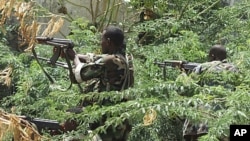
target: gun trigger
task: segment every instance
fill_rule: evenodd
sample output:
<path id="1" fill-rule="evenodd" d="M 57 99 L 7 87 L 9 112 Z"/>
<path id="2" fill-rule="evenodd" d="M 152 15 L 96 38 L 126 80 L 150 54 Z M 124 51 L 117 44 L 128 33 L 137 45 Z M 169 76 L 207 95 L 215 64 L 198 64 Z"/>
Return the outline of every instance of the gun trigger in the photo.
<path id="1" fill-rule="evenodd" d="M 50 58 L 50 62 L 52 65 L 56 65 L 55 64 L 59 57 L 61 52 L 61 47 L 59 47 L 55 46 L 53 52 L 54 52 L 52 57 Z"/>

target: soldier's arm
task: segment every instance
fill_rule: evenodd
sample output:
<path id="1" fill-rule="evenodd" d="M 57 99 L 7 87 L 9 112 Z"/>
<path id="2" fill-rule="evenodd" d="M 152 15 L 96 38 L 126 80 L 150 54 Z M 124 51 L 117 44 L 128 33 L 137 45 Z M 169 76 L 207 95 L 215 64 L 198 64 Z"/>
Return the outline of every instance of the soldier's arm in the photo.
<path id="1" fill-rule="evenodd" d="M 199 65 L 193 69 L 193 72 L 197 74 L 200 74 L 202 70 L 202 65 L 201 64 Z"/>
<path id="2" fill-rule="evenodd" d="M 75 77 L 77 82 L 80 83 L 84 81 L 86 81 L 95 78 L 99 78 L 101 74 L 103 74 L 105 70 L 105 66 L 104 61 L 105 56 L 103 55 L 92 55 L 88 56 L 90 55 L 79 56 L 77 54 L 74 60 L 74 63 L 76 67 L 74 71 Z M 85 57 L 86 62 L 82 62 L 80 59 L 81 57 Z"/>

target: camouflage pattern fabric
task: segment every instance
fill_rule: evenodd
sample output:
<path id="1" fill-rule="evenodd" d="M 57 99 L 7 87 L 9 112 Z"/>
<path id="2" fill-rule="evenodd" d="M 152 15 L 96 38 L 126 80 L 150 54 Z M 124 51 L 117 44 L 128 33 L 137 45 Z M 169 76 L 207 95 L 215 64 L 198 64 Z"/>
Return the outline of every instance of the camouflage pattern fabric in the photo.
<path id="1" fill-rule="evenodd" d="M 131 77 L 131 76 L 133 72 L 132 60 L 128 59 L 131 57 L 124 57 L 124 56 L 120 54 L 116 54 L 110 55 L 106 54 L 100 55 L 88 54 L 89 57 L 87 63 L 84 64 L 81 70 L 81 76 L 82 80 L 87 81 L 87 85 L 85 90 L 86 94 L 88 92 L 95 91 L 100 92 L 105 91 L 120 90 L 125 89 L 132 85 L 133 85 L 133 81 Z"/>
<path id="2" fill-rule="evenodd" d="M 121 54 L 111 54 L 113 55 L 105 54 L 99 55 L 91 54 L 87 54 L 88 56 L 87 62 L 82 65 L 80 73 L 80 76 L 83 81 L 87 81 L 87 85 L 84 91 L 85 93 L 92 92 L 115 91 L 113 90 L 120 91 L 126 89 L 129 87 L 133 86 L 133 71 L 132 56 L 127 55 L 125 56 Z M 131 129 L 131 126 L 126 119 L 122 124 L 115 127 L 111 126 L 107 128 L 107 133 L 99 134 L 102 140 L 103 141 L 126 141 L 126 140 Z M 98 122 L 92 123 L 90 125 L 90 130 L 94 130 L 98 127 L 104 125 L 106 120 L 105 115 L 103 115 Z M 79 106 L 86 106 L 95 103 L 95 100 L 86 101 L 86 100 L 81 101 Z M 104 100 L 100 105 L 109 105 L 113 103 L 108 100 Z"/>
<path id="3" fill-rule="evenodd" d="M 211 73 L 225 71 L 238 72 L 238 68 L 237 68 L 232 64 L 229 63 L 225 60 L 221 61 L 214 61 L 203 63 L 195 68 L 194 71 L 195 73 L 199 74 L 203 72 L 213 72 Z"/>
<path id="4" fill-rule="evenodd" d="M 199 85 L 203 86 L 204 85 L 212 86 L 219 85 L 223 86 L 225 88 L 233 90 L 235 89 L 235 83 L 232 78 L 231 80 L 230 77 L 236 77 L 237 77 L 239 70 L 239 69 L 232 64 L 227 62 L 228 61 L 225 60 L 221 61 L 217 61 L 207 62 L 200 65 L 195 68 L 194 71 L 195 73 L 200 75 L 202 79 L 200 79 Z M 228 75 L 232 75 L 229 77 L 228 76 Z"/>

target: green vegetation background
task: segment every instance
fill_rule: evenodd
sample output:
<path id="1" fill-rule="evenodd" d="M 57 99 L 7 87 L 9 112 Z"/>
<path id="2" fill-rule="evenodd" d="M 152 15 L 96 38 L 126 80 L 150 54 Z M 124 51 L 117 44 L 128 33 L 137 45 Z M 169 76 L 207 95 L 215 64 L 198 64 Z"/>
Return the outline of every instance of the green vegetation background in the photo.
<path id="1" fill-rule="evenodd" d="M 249 102 L 250 96 L 249 89 L 250 81 L 250 75 L 249 71 L 250 65 L 249 51 L 250 43 L 250 5 L 249 0 L 243 0 L 231 6 L 227 6 L 219 0 L 197 0 L 193 1 L 189 0 L 145 0 L 144 6 L 150 8 L 154 8 L 155 12 L 159 14 L 160 18 L 140 23 L 131 23 L 131 21 L 126 21 L 118 24 L 123 25 L 126 34 L 127 52 L 134 55 L 135 86 L 122 92 L 110 92 L 82 94 L 75 84 L 72 89 L 65 91 L 70 84 L 67 71 L 59 67 L 53 68 L 43 63 L 44 67 L 56 81 L 55 85 L 50 83 L 35 60 L 32 59 L 28 54 L 19 52 L 7 46 L 6 34 L 0 33 L 1 38 L 0 51 L 0 63 L 1 70 L 10 64 L 14 67 L 12 78 L 12 83 L 15 87 L 14 93 L 1 99 L 1 106 L 4 110 L 18 114 L 41 118 L 55 119 L 61 122 L 68 118 L 75 118 L 83 122 L 77 131 L 67 134 L 77 134 L 87 130 L 87 124 L 96 120 L 104 114 L 112 116 L 112 118 L 108 118 L 106 125 L 97 129 L 96 132 L 104 132 L 109 125 L 117 125 L 127 118 L 129 119 L 133 126 L 129 139 L 130 140 L 144 141 L 160 141 L 167 140 L 178 141 L 182 140 L 182 126 L 184 117 L 196 120 L 207 120 L 210 128 L 208 135 L 202 137 L 200 141 L 215 141 L 221 138 L 229 136 L 229 125 L 234 124 L 250 124 L 250 106 Z M 162 70 L 153 64 L 155 59 L 164 60 L 184 60 L 201 63 L 207 60 L 206 55 L 209 48 L 215 44 L 224 44 L 228 52 L 229 60 L 239 67 L 241 74 L 237 76 L 225 75 L 220 79 L 210 76 L 208 76 L 236 86 L 236 91 L 231 91 L 220 86 L 200 86 L 196 84 L 199 79 L 192 79 L 188 76 L 182 75 L 181 70 L 169 68 L 167 72 L 167 79 L 163 81 Z M 93 27 L 87 26 L 87 21 L 80 19 L 73 19 L 71 25 L 71 29 L 74 34 L 66 37 L 77 43 L 75 49 L 79 52 L 83 53 L 90 52 L 98 52 L 99 44 L 99 38 L 100 33 L 93 31 Z M 103 107 L 96 105 L 91 107 L 87 107 L 82 114 L 74 115 L 65 114 L 67 109 L 75 106 L 81 98 L 94 98 L 99 100 L 108 98 L 115 102 L 124 97 L 130 98 L 130 101 Z M 151 125 L 145 126 L 143 123 L 143 118 L 146 112 L 152 108 L 157 112 L 157 116 Z M 144 31 L 152 36 L 153 42 L 143 45 L 137 43 L 137 37 L 138 33 Z M 224 108 L 218 111 L 208 110 L 199 110 L 198 107 L 207 104 L 214 104 Z M 42 46 L 37 49 L 41 56 L 50 57 L 52 50 Z M 140 11 L 140 4 L 137 0 L 133 0 L 127 5 L 133 7 L 135 11 Z M 4 25 L 7 30 L 12 31 L 16 26 Z M 60 140 L 63 136 L 56 136 L 51 138 Z M 8 91 L 2 92 L 1 90 L 1 95 L 8 95 Z"/>

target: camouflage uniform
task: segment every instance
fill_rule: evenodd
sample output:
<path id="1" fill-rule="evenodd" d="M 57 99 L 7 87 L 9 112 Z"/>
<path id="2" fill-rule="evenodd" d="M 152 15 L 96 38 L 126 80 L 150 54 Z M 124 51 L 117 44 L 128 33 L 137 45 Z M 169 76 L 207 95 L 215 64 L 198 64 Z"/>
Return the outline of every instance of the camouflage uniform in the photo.
<path id="1" fill-rule="evenodd" d="M 88 53 L 88 58 L 85 63 L 81 63 L 77 65 L 74 71 L 75 77 L 77 82 L 80 83 L 87 80 L 87 85 L 84 92 L 86 93 L 96 91 L 96 92 L 111 91 L 120 91 L 132 86 L 134 81 L 133 75 L 133 71 L 132 56 L 127 55 L 125 56 L 121 54 L 111 54 L 113 55 L 105 54 L 97 55 Z M 115 130 L 111 127 L 108 128 L 106 134 L 99 134 L 103 141 L 114 141 L 118 140 L 121 141 L 126 140 L 131 129 L 131 127 L 127 120 L 125 120 L 122 125 L 116 126 Z M 101 117 L 99 122 L 93 123 L 90 124 L 90 129 L 93 130 L 100 126 L 104 125 L 106 119 L 105 115 Z M 79 106 L 85 106 L 93 104 L 96 100 L 90 101 L 83 100 Z M 103 105 L 110 104 L 110 100 L 106 100 L 101 103 Z"/>
<path id="2" fill-rule="evenodd" d="M 123 90 L 133 85 L 133 70 L 132 57 L 127 55 L 125 58 L 122 54 L 116 54 L 110 55 L 106 54 L 98 55 L 90 54 L 86 54 L 88 55 L 88 59 L 86 63 L 82 63 L 76 66 L 75 73 L 75 77 L 78 83 L 89 80 L 88 85 L 86 87 L 85 92 L 98 91 L 96 92 L 109 91 L 116 90 L 118 91 Z"/>
<path id="3" fill-rule="evenodd" d="M 215 74 L 218 76 L 221 72 L 225 71 L 234 73 L 239 71 L 237 67 L 236 67 L 232 64 L 229 63 L 225 60 L 221 61 L 214 61 L 203 63 L 198 66 L 193 70 L 194 72 L 195 73 L 201 75 L 205 73 Z M 184 123 L 183 130 L 183 135 L 186 140 L 190 141 L 197 140 L 197 138 L 208 133 L 209 126 L 208 128 L 207 122 L 203 122 L 199 121 L 194 122 L 187 119 L 186 119 Z M 202 86 L 205 82 L 205 84 L 210 86 L 215 85 L 225 85 L 227 84 L 223 84 L 217 81 L 209 80 L 206 81 L 202 83 Z M 212 105 L 208 105 L 204 106 L 200 106 L 199 108 L 203 109 L 212 108 Z M 218 108 L 214 108 L 215 106 L 214 107 L 213 105 L 213 109 L 218 110 Z"/>
<path id="4" fill-rule="evenodd" d="M 238 72 L 238 68 L 234 66 L 235 65 L 229 63 L 225 60 L 221 61 L 213 61 L 204 63 L 196 67 L 194 70 L 195 73 L 200 74 L 206 71 L 206 72 L 215 73 L 224 71 L 237 72 Z"/>

